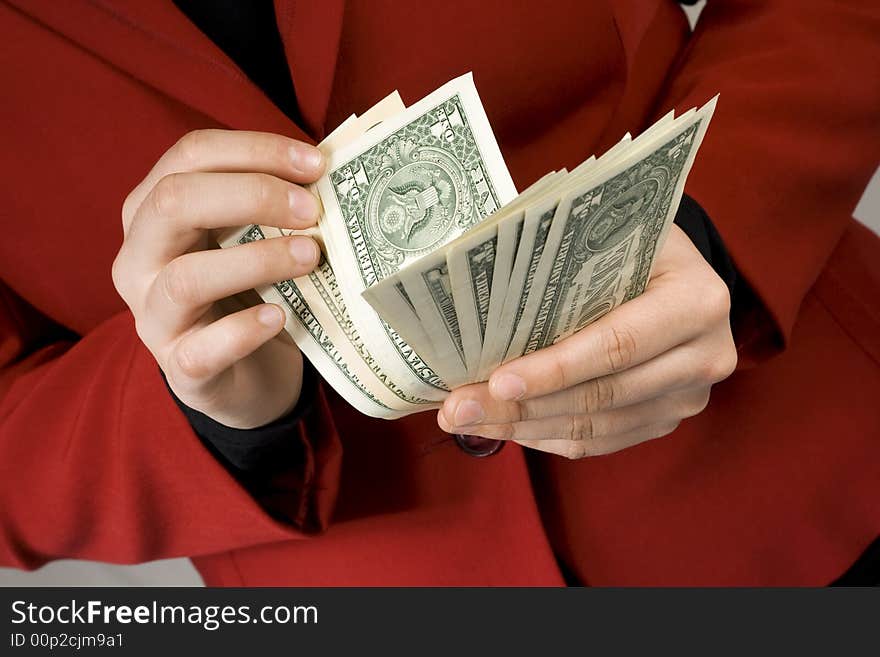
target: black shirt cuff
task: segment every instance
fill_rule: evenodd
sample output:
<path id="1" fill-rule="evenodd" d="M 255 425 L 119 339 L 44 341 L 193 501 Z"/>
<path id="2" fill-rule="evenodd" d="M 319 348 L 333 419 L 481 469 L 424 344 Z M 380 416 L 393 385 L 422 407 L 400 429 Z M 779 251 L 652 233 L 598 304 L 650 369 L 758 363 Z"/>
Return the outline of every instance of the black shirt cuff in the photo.
<path id="1" fill-rule="evenodd" d="M 310 363 L 304 360 L 302 390 L 296 406 L 286 415 L 266 425 L 251 429 L 238 429 L 229 427 L 186 405 L 168 388 L 169 393 L 203 444 L 224 466 L 237 479 L 249 489 L 251 482 L 266 479 L 302 464 L 305 458 L 304 447 L 299 435 L 299 427 L 301 422 L 314 406 L 318 382 L 316 373 Z"/>
<path id="2" fill-rule="evenodd" d="M 736 291 L 739 277 L 728 252 L 720 235 L 709 217 L 702 207 L 693 198 L 683 194 L 674 222 L 689 238 L 705 259 L 727 286 L 732 300 Z"/>

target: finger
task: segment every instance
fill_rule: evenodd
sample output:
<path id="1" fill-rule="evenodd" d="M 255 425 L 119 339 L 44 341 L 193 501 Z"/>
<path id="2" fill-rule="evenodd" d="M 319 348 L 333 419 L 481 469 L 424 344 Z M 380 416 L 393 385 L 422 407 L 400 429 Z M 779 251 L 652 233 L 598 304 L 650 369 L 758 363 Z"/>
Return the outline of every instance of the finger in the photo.
<path id="1" fill-rule="evenodd" d="M 304 275 L 312 271 L 318 262 L 320 253 L 316 243 L 309 237 L 294 236 L 262 240 L 222 250 L 199 251 L 179 256 L 161 270 L 148 292 L 146 300 L 146 313 L 152 318 L 160 318 L 164 330 L 170 335 L 177 335 L 199 318 L 211 304 L 219 300 L 251 289 Z"/>
<path id="2" fill-rule="evenodd" d="M 627 407 L 590 414 L 571 414 L 514 422 L 461 426 L 440 424 L 446 432 L 475 435 L 498 440 L 536 440 L 559 439 L 584 442 L 592 442 L 632 431 L 642 426 L 677 421 L 695 415 L 704 409 L 709 400 L 709 386 L 694 388 L 672 393 Z"/>
<path id="3" fill-rule="evenodd" d="M 646 362 L 619 373 L 599 377 L 551 394 L 524 400 L 506 401 L 494 399 L 486 383 L 463 386 L 452 391 L 445 401 L 441 411 L 447 425 L 498 424 L 574 414 L 588 414 L 610 409 L 624 407 L 696 385 L 710 385 L 727 377 L 736 365 L 736 354 L 734 349 L 725 349 L 713 332 L 711 337 L 698 339 L 672 349 Z"/>
<path id="4" fill-rule="evenodd" d="M 240 172 L 255 172 L 268 174 L 291 182 L 310 183 L 318 179 L 324 170 L 324 158 L 318 149 L 306 143 L 275 134 L 248 131 L 208 130 L 190 131 L 162 156 L 143 181 L 130 193 L 123 206 L 123 226 L 126 231 L 136 211 L 154 186 L 164 177 L 173 173 L 192 171 Z"/>
<path id="5" fill-rule="evenodd" d="M 647 361 L 693 338 L 727 316 L 730 301 L 724 284 L 699 286 L 696 281 L 694 285 L 661 285 L 650 287 L 640 296 L 620 306 L 592 324 L 553 345 L 512 361 L 498 368 L 489 378 L 489 389 L 494 398 L 501 400 L 529 399 L 564 389 L 585 381 L 620 372 Z"/>
<path id="6" fill-rule="evenodd" d="M 238 361 L 249 355 L 280 332 L 284 324 L 285 318 L 283 311 L 275 304 L 263 304 L 221 318 L 201 328 L 186 334 L 175 343 L 165 363 L 164 370 L 169 381 L 184 388 L 193 388 L 215 377 Z"/>
<path id="7" fill-rule="evenodd" d="M 250 223 L 258 223 L 282 228 L 301 229 L 314 224 L 320 212 L 319 202 L 311 193 L 304 189 L 275 177 L 263 174 L 195 173 L 173 174 L 162 179 L 139 210 L 122 247 L 127 259 L 137 266 L 157 269 L 194 246 L 204 235 L 204 230 L 230 227 Z"/>
<path id="8" fill-rule="evenodd" d="M 669 422 L 640 427 L 629 432 L 591 442 L 575 441 L 563 439 L 537 440 L 524 440 L 515 442 L 525 447 L 575 460 L 587 457 L 606 455 L 670 434 L 677 428 L 679 423 L 675 422 Z"/>
<path id="9" fill-rule="evenodd" d="M 678 225 L 672 224 L 666 240 L 657 256 L 653 266 L 651 275 L 652 283 L 657 283 L 669 274 L 676 274 L 683 273 L 686 269 L 714 271 L 684 231 Z"/>

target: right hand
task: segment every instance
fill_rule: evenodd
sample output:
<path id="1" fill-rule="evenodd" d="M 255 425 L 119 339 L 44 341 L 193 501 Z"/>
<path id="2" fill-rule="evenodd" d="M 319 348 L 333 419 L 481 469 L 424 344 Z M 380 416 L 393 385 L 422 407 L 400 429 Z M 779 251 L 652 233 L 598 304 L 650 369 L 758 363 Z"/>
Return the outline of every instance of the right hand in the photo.
<path id="1" fill-rule="evenodd" d="M 122 209 L 124 240 L 112 267 L 114 285 L 133 313 L 139 337 L 155 357 L 174 393 L 187 405 L 228 426 L 247 430 L 271 422 L 293 409 L 299 397 L 302 383 L 302 355 L 283 330 L 285 315 L 279 306 L 261 303 L 248 308 L 232 296 L 253 288 L 308 274 L 319 261 L 319 248 L 311 238 L 299 236 L 263 240 L 219 250 L 210 231 L 255 223 L 287 229 L 303 229 L 315 224 L 321 209 L 318 199 L 296 183 L 312 183 L 323 173 L 324 161 L 316 147 L 278 135 L 243 131 L 201 130 L 187 134 L 163 155 L 141 183 L 127 196 Z"/>

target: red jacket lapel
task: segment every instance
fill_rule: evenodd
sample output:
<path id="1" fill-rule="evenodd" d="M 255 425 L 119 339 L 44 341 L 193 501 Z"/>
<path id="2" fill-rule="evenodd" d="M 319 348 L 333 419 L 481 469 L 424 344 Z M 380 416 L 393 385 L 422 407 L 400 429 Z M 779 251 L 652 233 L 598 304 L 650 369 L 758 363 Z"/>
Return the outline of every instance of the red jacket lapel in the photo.
<path id="1" fill-rule="evenodd" d="M 342 0 L 332 0 L 319 6 L 304 2 L 301 11 L 288 0 L 277 0 L 280 28 L 306 122 L 305 131 L 287 118 L 240 70 L 236 65 L 170 2 L 151 2 L 96 0 L 70 0 L 62 3 L 45 0 L 10 0 L 17 8 L 121 70 L 172 98 L 201 112 L 227 127 L 277 132 L 312 141 L 306 134 L 320 135 L 331 88 L 342 15 Z"/>
<path id="2" fill-rule="evenodd" d="M 335 74 L 344 9 L 344 0 L 301 1 L 291 0 L 274 0 L 277 21 L 292 75 L 301 114 L 310 133 L 319 139 L 325 135 L 325 120 Z"/>

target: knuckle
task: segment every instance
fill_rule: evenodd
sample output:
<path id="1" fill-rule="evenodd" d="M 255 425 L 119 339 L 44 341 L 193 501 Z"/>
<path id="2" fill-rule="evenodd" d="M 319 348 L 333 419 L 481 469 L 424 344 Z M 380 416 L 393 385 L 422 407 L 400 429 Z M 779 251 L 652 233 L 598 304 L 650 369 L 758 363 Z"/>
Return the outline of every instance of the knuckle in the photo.
<path id="1" fill-rule="evenodd" d="M 676 421 L 673 421 L 661 424 L 657 431 L 654 432 L 654 435 L 649 437 L 649 439 L 652 439 L 661 437 L 666 436 L 674 432 L 678 428 L 680 424 L 680 420 Z"/>
<path id="2" fill-rule="evenodd" d="M 710 385 L 722 381 L 731 375 L 735 370 L 738 360 L 736 349 L 731 345 L 724 349 L 722 353 L 704 363 L 698 378 L 703 382 Z"/>
<path id="3" fill-rule="evenodd" d="M 173 361 L 176 369 L 180 374 L 189 379 L 199 379 L 205 377 L 207 370 L 204 361 L 196 354 L 187 340 L 181 340 L 174 349 L 173 356 Z"/>
<path id="4" fill-rule="evenodd" d="M 609 377 L 601 377 L 596 380 L 596 390 L 597 410 L 614 408 L 615 404 L 615 386 Z"/>
<path id="5" fill-rule="evenodd" d="M 166 299 L 176 306 L 191 306 L 200 304 L 200 291 L 197 277 L 191 274 L 186 266 L 184 261 L 178 258 L 168 263 L 162 271 L 161 280 L 162 291 Z"/>
<path id="6" fill-rule="evenodd" d="M 555 390 L 563 390 L 569 387 L 569 377 L 566 364 L 560 350 L 554 350 L 548 353 L 550 366 L 549 380 L 554 383 Z"/>
<path id="7" fill-rule="evenodd" d="M 636 349 L 636 340 L 633 331 L 627 327 L 611 326 L 605 334 L 605 341 L 604 350 L 610 372 L 618 372 L 627 369 L 632 363 L 635 357 Z"/>
<path id="8" fill-rule="evenodd" d="M 716 275 L 713 273 L 712 284 L 707 285 L 703 293 L 703 301 L 712 319 L 720 319 L 728 316 L 730 312 L 731 302 L 729 291 L 726 284 Z"/>
<path id="9" fill-rule="evenodd" d="M 135 316 L 135 331 L 139 338 L 145 345 L 149 345 L 149 331 L 147 326 L 141 317 Z"/>
<path id="10" fill-rule="evenodd" d="M 272 274 L 286 263 L 288 259 L 288 255 L 278 253 L 285 246 L 282 244 L 273 244 L 272 241 L 265 241 L 258 244 L 249 254 L 248 263 L 248 267 L 257 275 L 259 279 L 268 281 L 272 278 Z M 278 242 L 282 242 L 282 240 L 274 240 Z"/>
<path id="11" fill-rule="evenodd" d="M 137 209 L 135 196 L 134 193 L 134 189 L 132 192 L 128 194 L 123 202 L 121 210 L 121 219 L 124 231 L 126 232 Z"/>
<path id="12" fill-rule="evenodd" d="M 184 174 L 176 173 L 172 173 L 162 177 L 157 183 L 150 194 L 155 211 L 158 216 L 165 217 L 172 217 L 178 214 L 183 207 L 185 192 L 185 186 L 182 178 Z"/>
<path id="13" fill-rule="evenodd" d="M 126 299 L 129 282 L 127 268 L 125 264 L 125 259 L 122 254 L 122 249 L 113 260 L 111 268 L 111 277 L 114 287 L 122 298 Z"/>
<path id="14" fill-rule="evenodd" d="M 290 163 L 290 158 L 288 154 L 289 141 L 284 137 L 274 135 L 267 139 L 255 140 L 253 143 L 255 157 L 264 161 L 277 163 L 283 168 Z"/>
<path id="15" fill-rule="evenodd" d="M 587 444 L 583 442 L 567 441 L 564 457 L 570 460 L 579 460 L 588 456 L 589 452 Z"/>
<path id="16" fill-rule="evenodd" d="M 704 411 L 708 406 L 710 401 L 711 395 L 711 388 L 706 388 L 703 392 L 698 398 L 694 409 L 696 412 L 694 413 L 695 415 Z"/>
<path id="17" fill-rule="evenodd" d="M 711 358 L 706 358 L 697 365 L 694 378 L 699 383 L 711 385 L 714 381 L 718 367 L 715 360 Z"/>
<path id="18" fill-rule="evenodd" d="M 736 368 L 738 363 L 738 354 L 736 349 L 732 342 L 727 344 L 723 354 L 717 361 L 717 366 L 715 382 L 723 380 L 732 375 Z"/>
<path id="19" fill-rule="evenodd" d="M 712 361 L 707 368 L 707 372 L 704 380 L 706 383 L 713 384 L 725 379 L 730 373 L 729 366 L 725 358 L 720 358 Z"/>
<path id="20" fill-rule="evenodd" d="M 254 163 L 260 163 L 264 165 L 277 165 L 283 170 L 290 160 L 286 153 L 288 138 L 278 135 L 268 135 L 264 134 L 254 137 L 250 137 L 237 143 L 236 148 L 240 149 L 243 157 Z"/>
<path id="21" fill-rule="evenodd" d="M 487 438 L 498 440 L 511 440 L 516 438 L 517 433 L 514 424 L 510 423 L 500 423 L 502 424 L 490 425 L 480 428 L 478 435 Z"/>
<path id="22" fill-rule="evenodd" d="M 599 404 L 598 378 L 584 382 L 580 387 L 581 394 L 576 397 L 575 410 L 581 413 L 590 413 L 598 410 Z"/>
<path id="23" fill-rule="evenodd" d="M 289 251 L 287 240 L 277 239 L 271 239 L 258 242 L 252 245 L 253 247 L 248 253 L 247 265 L 250 271 L 262 281 L 269 283 L 276 283 L 281 277 L 290 277 L 290 262 L 292 258 Z"/>
<path id="24" fill-rule="evenodd" d="M 568 417 L 565 429 L 565 439 L 569 441 L 583 443 L 591 440 L 594 436 L 594 424 L 591 415 L 572 415 Z"/>
<path id="25" fill-rule="evenodd" d="M 680 415 L 682 419 L 695 416 L 705 410 L 708 405 L 710 397 L 710 388 L 706 387 L 690 395 L 686 400 L 683 405 Z"/>
<path id="26" fill-rule="evenodd" d="M 274 203 L 277 189 L 271 176 L 264 174 L 252 174 L 248 179 L 246 194 L 248 203 L 255 213 L 263 213 L 268 209 L 272 207 Z"/>
<path id="27" fill-rule="evenodd" d="M 201 160 L 209 142 L 214 131 L 210 129 L 202 129 L 189 132 L 179 139 L 173 148 L 175 156 L 179 159 L 185 168 L 191 168 L 197 166 Z"/>
<path id="28" fill-rule="evenodd" d="M 583 396 L 583 411 L 586 413 L 593 413 L 602 410 L 608 409 L 613 407 L 615 402 L 615 393 L 614 386 L 611 382 L 608 377 L 600 377 L 589 381 L 584 384 L 585 392 Z"/>

